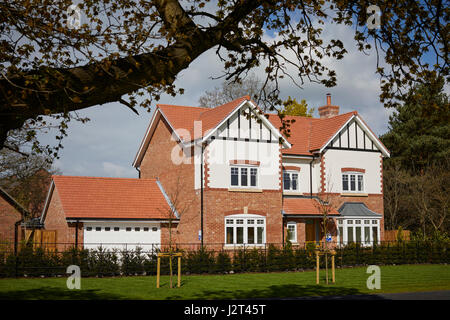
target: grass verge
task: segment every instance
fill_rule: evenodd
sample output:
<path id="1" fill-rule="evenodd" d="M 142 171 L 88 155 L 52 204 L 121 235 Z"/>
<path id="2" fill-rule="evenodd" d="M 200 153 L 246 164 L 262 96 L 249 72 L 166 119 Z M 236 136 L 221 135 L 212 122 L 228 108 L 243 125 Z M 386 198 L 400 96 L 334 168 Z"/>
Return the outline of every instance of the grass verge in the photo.
<path id="1" fill-rule="evenodd" d="M 450 290 L 450 265 L 402 265 L 400 266 L 381 266 L 381 290 L 367 290 L 366 282 L 370 274 L 366 273 L 367 268 L 363 267 L 340 269 L 336 269 L 336 284 L 325 285 L 325 272 L 321 269 L 321 285 L 315 285 L 315 271 L 301 272 L 241 274 L 223 275 L 198 275 L 182 276 L 181 288 L 170 289 L 168 284 L 169 278 L 165 275 L 161 280 L 161 288 L 156 289 L 156 276 L 121 277 L 109 278 L 81 278 L 81 290 L 69 290 L 66 286 L 67 278 L 36 278 L 0 279 L 0 299 L 12 299 L 16 300 L 33 299 L 100 299 L 104 300 L 117 299 L 140 299 L 163 300 L 200 299 L 241 299 L 264 298 L 283 298 L 313 296 L 369 294 L 400 292 L 406 292 Z M 176 285 L 176 276 L 173 281 Z"/>

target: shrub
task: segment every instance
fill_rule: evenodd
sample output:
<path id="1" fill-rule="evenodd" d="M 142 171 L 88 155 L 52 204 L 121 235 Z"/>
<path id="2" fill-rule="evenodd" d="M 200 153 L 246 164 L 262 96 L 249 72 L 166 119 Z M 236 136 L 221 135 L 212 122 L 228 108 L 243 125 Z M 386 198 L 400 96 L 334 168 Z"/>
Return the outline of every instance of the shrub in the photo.
<path id="1" fill-rule="evenodd" d="M 238 249 L 233 251 L 233 257 L 232 264 L 233 272 L 238 273 L 247 271 L 246 270 L 246 262 L 245 251 L 242 249 Z"/>
<path id="2" fill-rule="evenodd" d="M 279 259 L 281 263 L 281 270 L 290 271 L 296 269 L 295 265 L 295 261 L 294 252 L 290 243 L 287 243 L 283 248 L 280 253 Z"/>
<path id="3" fill-rule="evenodd" d="M 186 265 L 186 268 L 189 273 L 197 274 L 208 273 L 213 273 L 215 260 L 213 252 L 209 251 L 204 247 L 196 251 L 190 252 L 185 256 L 183 265 Z"/>
<path id="4" fill-rule="evenodd" d="M 45 276 L 66 275 L 66 268 L 70 265 L 77 265 L 81 268 L 82 276 L 114 276 L 121 273 L 125 275 L 146 274 L 156 274 L 157 262 L 157 257 L 156 253 L 144 254 L 141 249 L 119 252 L 115 250 L 106 250 L 101 247 L 95 250 L 71 248 L 63 252 L 50 252 L 30 246 L 22 246 L 16 256 L 12 253 L 0 253 L 0 277 L 31 276 Z M 297 248 L 293 250 L 292 245 L 288 244 L 281 249 L 271 244 L 265 249 L 252 248 L 218 252 L 208 251 L 205 247 L 199 250 L 183 253 L 182 262 L 182 272 L 191 274 L 237 272 L 267 272 L 306 269 L 315 269 L 315 244 L 309 244 L 304 248 Z M 350 266 L 374 264 L 378 265 L 424 263 L 450 263 L 450 241 L 427 241 L 405 241 L 376 245 L 372 247 L 361 247 L 360 244 L 351 243 L 344 247 L 336 248 L 336 266 Z M 169 258 L 161 258 L 161 275 L 169 275 Z M 177 259 L 173 258 L 173 270 L 175 275 L 177 268 Z M 323 255 L 320 260 L 323 269 L 325 261 Z"/>
<path id="5" fill-rule="evenodd" d="M 312 254 L 310 255 L 306 248 L 299 248 L 295 250 L 294 255 L 295 262 L 294 262 L 298 270 L 299 269 L 313 269 L 315 266 L 315 255 L 313 256 Z"/>
<path id="6" fill-rule="evenodd" d="M 232 269 L 232 261 L 229 254 L 228 253 L 224 251 L 220 251 L 216 256 L 215 263 L 215 273 L 223 273 L 230 272 Z"/>
<path id="7" fill-rule="evenodd" d="M 142 252 L 142 249 L 138 247 L 136 250 L 130 250 L 122 251 L 120 260 L 121 264 L 121 271 L 123 275 L 142 275 L 144 271 L 144 264 L 145 256 Z M 98 265 L 99 260 L 95 261 Z M 113 258 L 112 256 L 108 258 Z"/>
<path id="8" fill-rule="evenodd" d="M 270 244 L 267 250 L 266 263 L 266 267 L 268 272 L 281 271 L 280 250 L 272 244 Z"/>

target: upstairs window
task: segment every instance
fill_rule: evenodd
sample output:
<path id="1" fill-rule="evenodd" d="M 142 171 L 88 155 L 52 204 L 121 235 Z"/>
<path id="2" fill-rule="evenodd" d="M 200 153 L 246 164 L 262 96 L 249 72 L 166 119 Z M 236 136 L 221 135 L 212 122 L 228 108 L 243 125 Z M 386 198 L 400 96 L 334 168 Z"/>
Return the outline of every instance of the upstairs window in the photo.
<path id="1" fill-rule="evenodd" d="M 258 179 L 258 168 L 245 166 L 234 166 L 230 168 L 230 183 L 232 187 L 257 187 Z"/>
<path id="2" fill-rule="evenodd" d="M 233 167 L 231 169 L 231 186 L 238 186 L 239 184 L 239 168 Z"/>
<path id="3" fill-rule="evenodd" d="M 290 191 L 298 191 L 298 173 L 294 172 L 284 171 L 283 174 L 283 190 Z"/>
<path id="4" fill-rule="evenodd" d="M 342 191 L 345 192 L 363 192 L 364 190 L 364 174 L 360 173 L 343 173 L 342 176 Z"/>

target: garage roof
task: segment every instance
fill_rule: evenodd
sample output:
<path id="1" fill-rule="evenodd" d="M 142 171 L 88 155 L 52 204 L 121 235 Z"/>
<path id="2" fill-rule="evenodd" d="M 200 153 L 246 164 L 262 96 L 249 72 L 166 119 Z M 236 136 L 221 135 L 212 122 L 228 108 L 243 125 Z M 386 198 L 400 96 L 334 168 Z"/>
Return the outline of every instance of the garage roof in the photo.
<path id="1" fill-rule="evenodd" d="M 116 219 L 120 220 L 125 219 L 168 219 L 171 211 L 169 203 L 170 199 L 165 197 L 165 193 L 160 183 L 155 179 L 112 178 L 96 177 L 64 176 L 52 176 L 52 185 L 50 189 L 43 215 L 44 219 L 49 203 L 56 192 L 59 197 L 66 219 L 82 218 L 89 219 L 95 218 L 110 219 Z"/>

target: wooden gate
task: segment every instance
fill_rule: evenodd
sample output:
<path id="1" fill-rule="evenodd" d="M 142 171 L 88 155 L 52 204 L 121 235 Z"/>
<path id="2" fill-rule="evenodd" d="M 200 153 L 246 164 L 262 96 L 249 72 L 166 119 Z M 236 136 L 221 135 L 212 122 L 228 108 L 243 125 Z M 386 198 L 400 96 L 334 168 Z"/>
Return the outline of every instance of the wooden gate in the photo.
<path id="1" fill-rule="evenodd" d="M 56 230 L 49 230 L 33 229 L 31 230 L 25 230 L 25 240 L 27 243 L 30 242 L 33 244 L 33 248 L 41 248 L 48 251 L 54 252 L 56 249 Z"/>

